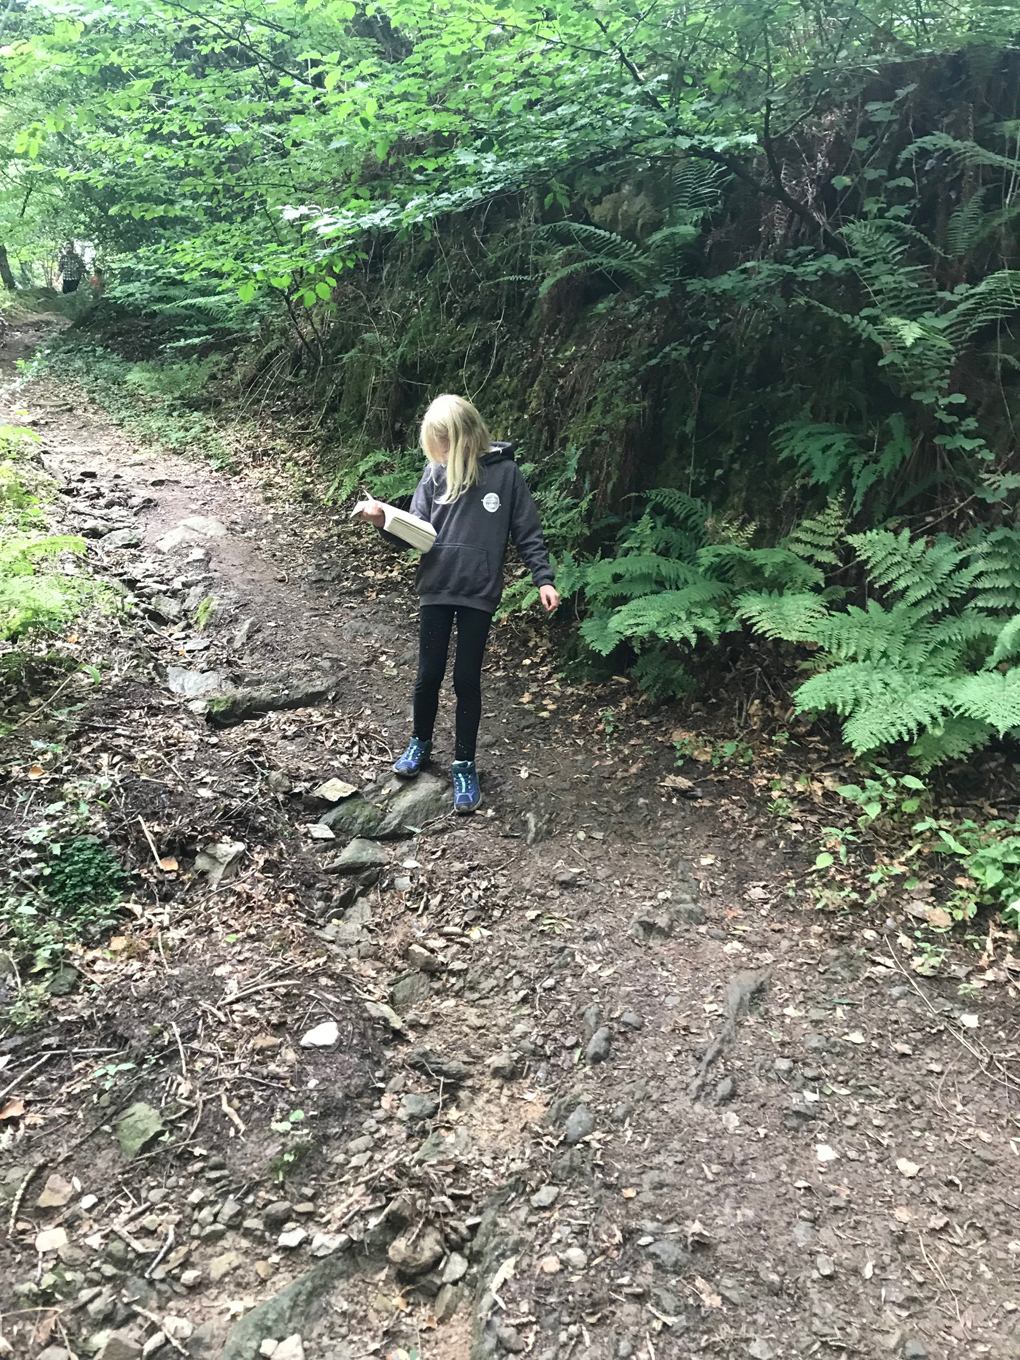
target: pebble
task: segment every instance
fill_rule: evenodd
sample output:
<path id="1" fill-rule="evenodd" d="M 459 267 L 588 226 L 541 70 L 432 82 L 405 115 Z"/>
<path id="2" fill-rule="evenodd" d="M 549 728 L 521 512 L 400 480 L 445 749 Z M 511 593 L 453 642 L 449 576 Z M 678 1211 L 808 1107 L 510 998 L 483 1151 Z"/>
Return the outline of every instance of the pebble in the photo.
<path id="1" fill-rule="evenodd" d="M 425 1095 L 410 1093 L 402 1096 L 400 1111 L 400 1117 L 409 1122 L 418 1122 L 430 1120 L 436 1116 L 440 1108 L 440 1100 L 431 1094 Z"/>
<path id="2" fill-rule="evenodd" d="M 458 1283 L 468 1272 L 468 1260 L 458 1252 L 451 1252 L 443 1270 L 442 1279 L 443 1285 L 450 1285 Z"/>
<path id="3" fill-rule="evenodd" d="M 284 1200 L 280 1200 L 270 1203 L 262 1212 L 262 1217 L 268 1228 L 279 1228 L 292 1217 L 293 1209 L 291 1202 Z"/>
<path id="4" fill-rule="evenodd" d="M 315 1027 L 304 1034 L 300 1041 L 300 1045 L 307 1048 L 314 1047 L 333 1047 L 339 1042 L 339 1028 L 335 1021 L 327 1021 Z"/>
<path id="5" fill-rule="evenodd" d="M 633 1030 L 641 1030 L 644 1026 L 644 1018 L 637 1012 L 630 1010 L 623 1013 L 619 1018 L 619 1022 L 623 1027 Z"/>
<path id="6" fill-rule="evenodd" d="M 607 1061 L 610 1055 L 611 1047 L 611 1031 L 606 1025 L 597 1029 L 588 1042 L 586 1049 L 586 1058 L 591 1065 Z"/>
<path id="7" fill-rule="evenodd" d="M 725 1103 L 732 1099 L 736 1093 L 736 1084 L 735 1079 L 731 1076 L 727 1076 L 717 1083 L 714 1098 L 716 1104 L 720 1105 Z"/>
<path id="8" fill-rule="evenodd" d="M 916 1339 L 906 1341 L 902 1353 L 902 1360 L 927 1360 L 929 1353 L 924 1343 Z"/>
<path id="9" fill-rule="evenodd" d="M 834 1260 L 830 1257 L 826 1255 L 819 1255 L 816 1259 L 815 1265 L 819 1275 L 824 1278 L 828 1278 L 834 1275 L 836 1269 Z"/>
<path id="10" fill-rule="evenodd" d="M 545 1185 L 530 1197 L 530 1204 L 537 1209 L 544 1209 L 552 1207 L 555 1203 L 559 1194 L 559 1187 L 552 1185 Z"/>
<path id="11" fill-rule="evenodd" d="M 236 1227 L 243 1221 L 243 1208 L 237 1201 L 228 1198 L 221 1207 L 216 1217 L 218 1222 L 229 1227 Z"/>
<path id="12" fill-rule="evenodd" d="M 304 1360 L 305 1354 L 303 1346 L 303 1340 L 300 1334 L 294 1334 L 278 1343 L 272 1353 L 272 1360 Z"/>
<path id="13" fill-rule="evenodd" d="M 582 1271 L 587 1267 L 588 1261 L 587 1253 L 578 1247 L 569 1247 L 563 1253 L 562 1258 L 564 1262 L 571 1270 Z"/>
<path id="14" fill-rule="evenodd" d="M 285 1249 L 292 1250 L 300 1246 L 308 1238 L 308 1232 L 303 1228 L 297 1227 L 289 1231 L 282 1232 L 278 1238 L 278 1246 Z"/>
<path id="15" fill-rule="evenodd" d="M 509 1051 L 504 1051 L 492 1058 L 488 1065 L 488 1070 L 491 1076 L 501 1080 L 512 1080 L 517 1073 L 518 1063 L 516 1055 Z"/>
<path id="16" fill-rule="evenodd" d="M 591 1112 L 585 1105 L 581 1104 L 576 1107 L 567 1119 L 564 1129 L 564 1141 L 569 1145 L 575 1145 L 593 1132 L 595 1128 L 595 1119 Z"/>
<path id="17" fill-rule="evenodd" d="M 559 1257 L 555 1255 L 547 1255 L 539 1260 L 539 1269 L 546 1274 L 555 1274 L 559 1272 L 561 1268 L 561 1262 Z"/>
<path id="18" fill-rule="evenodd" d="M 666 1270 L 677 1274 L 688 1262 L 688 1254 L 679 1242 L 671 1239 L 665 1238 L 653 1242 L 648 1248 L 648 1254 L 656 1260 Z"/>
<path id="19" fill-rule="evenodd" d="M 784 1078 L 789 1076 L 793 1073 L 794 1065 L 793 1061 L 787 1058 L 777 1058 L 773 1065 L 773 1069 L 777 1076 Z"/>
<path id="20" fill-rule="evenodd" d="M 214 1258 L 209 1262 L 209 1278 L 214 1284 L 243 1264 L 243 1258 L 237 1251 L 228 1251 Z"/>

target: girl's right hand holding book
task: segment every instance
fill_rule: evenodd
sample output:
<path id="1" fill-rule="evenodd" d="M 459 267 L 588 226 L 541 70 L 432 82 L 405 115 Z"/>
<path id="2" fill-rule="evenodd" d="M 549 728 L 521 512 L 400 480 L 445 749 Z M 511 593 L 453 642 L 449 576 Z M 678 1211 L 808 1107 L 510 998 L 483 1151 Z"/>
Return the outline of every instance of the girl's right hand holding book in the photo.
<path id="1" fill-rule="evenodd" d="M 383 506 L 372 498 L 359 503 L 354 513 L 363 521 L 371 524 L 378 528 L 383 528 L 385 521 L 385 512 Z"/>

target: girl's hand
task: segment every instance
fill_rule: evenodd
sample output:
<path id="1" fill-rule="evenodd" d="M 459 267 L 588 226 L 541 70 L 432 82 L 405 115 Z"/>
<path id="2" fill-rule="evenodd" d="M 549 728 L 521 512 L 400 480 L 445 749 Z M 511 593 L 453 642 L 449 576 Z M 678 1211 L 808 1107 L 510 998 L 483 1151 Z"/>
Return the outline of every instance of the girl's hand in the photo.
<path id="1" fill-rule="evenodd" d="M 380 503 L 372 499 L 364 501 L 360 508 L 360 517 L 363 521 L 371 524 L 380 529 L 385 525 L 385 511 Z"/>
<path id="2" fill-rule="evenodd" d="M 540 587 L 540 598 L 543 606 L 546 612 L 553 612 L 558 606 L 560 602 L 560 598 L 555 588 L 550 585 L 544 585 Z"/>

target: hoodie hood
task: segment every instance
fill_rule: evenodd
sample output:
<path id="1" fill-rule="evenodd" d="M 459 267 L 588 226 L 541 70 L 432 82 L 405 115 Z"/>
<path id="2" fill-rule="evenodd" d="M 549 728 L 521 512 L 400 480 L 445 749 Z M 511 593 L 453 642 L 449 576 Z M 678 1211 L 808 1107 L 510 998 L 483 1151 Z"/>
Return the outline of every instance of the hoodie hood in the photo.
<path id="1" fill-rule="evenodd" d="M 478 460 L 482 465 L 489 467 L 504 461 L 512 461 L 515 448 L 515 444 L 505 441 L 493 441 L 490 451 Z"/>

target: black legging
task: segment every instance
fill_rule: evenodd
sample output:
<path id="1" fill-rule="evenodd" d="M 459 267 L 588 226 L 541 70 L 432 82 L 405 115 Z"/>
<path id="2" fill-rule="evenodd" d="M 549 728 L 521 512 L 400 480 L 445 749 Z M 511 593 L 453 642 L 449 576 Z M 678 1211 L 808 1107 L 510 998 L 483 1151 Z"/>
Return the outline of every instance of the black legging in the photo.
<path id="1" fill-rule="evenodd" d="M 486 611 L 463 606 L 423 605 L 420 609 L 419 664 L 414 693 L 414 735 L 422 740 L 432 740 L 442 682 L 446 671 L 450 638 L 455 616 L 457 623 L 457 643 L 453 679 L 457 698 L 455 759 L 473 761 L 481 712 L 481 668 L 492 616 Z"/>

